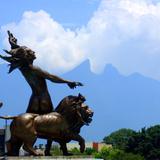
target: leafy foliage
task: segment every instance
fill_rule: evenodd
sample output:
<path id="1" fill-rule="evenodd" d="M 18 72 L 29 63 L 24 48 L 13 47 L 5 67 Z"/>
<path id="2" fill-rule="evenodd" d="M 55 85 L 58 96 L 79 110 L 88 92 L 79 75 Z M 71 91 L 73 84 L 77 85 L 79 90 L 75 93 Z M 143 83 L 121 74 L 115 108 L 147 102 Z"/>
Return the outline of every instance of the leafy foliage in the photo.
<path id="1" fill-rule="evenodd" d="M 78 148 L 75 147 L 71 149 L 70 152 L 75 155 L 81 155 L 82 154 Z"/>
<path id="2" fill-rule="evenodd" d="M 102 151 L 97 152 L 95 149 L 91 148 L 86 148 L 85 152 L 83 153 L 80 152 L 78 148 L 76 148 L 76 147 L 70 150 L 69 152 L 74 154 L 74 156 L 79 156 L 83 159 L 82 157 L 86 158 L 86 156 L 94 157 L 97 158 L 101 158 L 105 160 L 144 160 L 144 158 L 142 156 L 131 153 L 126 153 L 125 151 L 118 149 L 110 147 L 108 147 L 104 146 L 101 150 Z M 58 146 L 54 146 L 52 149 L 52 154 L 57 156 L 62 155 L 62 153 L 59 148 Z"/>
<path id="3" fill-rule="evenodd" d="M 124 149 L 125 148 L 128 141 L 130 137 L 134 135 L 135 133 L 136 132 L 130 129 L 126 129 L 124 128 L 122 129 L 121 129 L 112 133 L 108 136 L 107 136 L 102 140 L 107 144 L 112 144 L 112 146 L 120 149 Z"/>
<path id="4" fill-rule="evenodd" d="M 126 153 L 122 150 L 117 149 L 113 148 L 111 148 L 103 147 L 101 151 L 95 154 L 95 158 L 101 158 L 105 160 L 144 160 L 144 158 L 142 156 L 133 154 L 134 153 Z"/>
<path id="5" fill-rule="evenodd" d="M 96 153 L 97 151 L 93 148 L 86 148 L 85 153 L 87 155 L 92 155 Z"/>
<path id="6" fill-rule="evenodd" d="M 53 146 L 51 150 L 51 154 L 55 156 L 57 156 L 62 155 L 62 151 L 60 150 L 59 146 Z"/>
<path id="7" fill-rule="evenodd" d="M 156 126 L 151 127 L 147 129 L 146 128 L 142 128 L 141 131 L 140 131 L 136 133 L 129 139 L 127 144 L 126 147 L 126 151 L 142 155 L 148 160 L 160 160 L 160 125 L 156 125 Z"/>
<path id="8" fill-rule="evenodd" d="M 124 160 L 126 156 L 127 158 L 129 155 L 129 158 L 127 160 L 132 157 L 140 155 L 146 159 L 144 160 L 160 160 L 160 125 L 156 125 L 149 128 L 142 128 L 140 131 L 136 132 L 132 130 L 128 129 L 121 129 L 112 133 L 108 136 L 103 139 L 105 143 L 110 144 L 112 144 L 115 149 L 112 151 L 105 150 L 105 154 L 103 155 L 109 159 L 110 160 L 108 157 L 110 156 L 108 155 L 112 155 L 112 158 L 116 156 L 117 156 L 117 159 L 115 160 L 119 160 L 122 156 Z M 99 153 L 96 155 L 102 157 L 102 152 L 104 152 L 104 150 L 103 150 Z M 117 149 L 120 149 L 117 154 L 116 148 Z M 136 158 L 135 158 L 136 160 L 138 159 Z"/>

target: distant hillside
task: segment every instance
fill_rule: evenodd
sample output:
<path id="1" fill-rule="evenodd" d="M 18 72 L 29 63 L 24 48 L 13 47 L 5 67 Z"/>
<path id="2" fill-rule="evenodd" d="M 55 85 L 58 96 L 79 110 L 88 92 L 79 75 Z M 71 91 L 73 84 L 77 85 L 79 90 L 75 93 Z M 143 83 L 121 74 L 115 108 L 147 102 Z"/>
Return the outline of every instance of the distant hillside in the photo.
<path id="1" fill-rule="evenodd" d="M 87 103 L 92 107 L 95 113 L 93 122 L 91 127 L 85 127 L 85 133 L 87 133 L 87 139 L 96 139 L 100 140 L 106 135 L 117 129 L 125 127 L 126 128 L 140 129 L 141 127 L 148 126 L 160 123 L 160 82 L 147 77 L 145 77 L 137 73 L 133 74 L 129 76 L 124 76 L 119 73 L 116 68 L 111 65 L 107 65 L 103 73 L 99 75 L 94 74 L 90 71 L 89 66 L 89 61 L 86 61 L 72 71 L 66 74 L 65 77 L 82 81 L 86 85 L 80 91 L 85 95 L 87 99 Z"/>
<path id="2" fill-rule="evenodd" d="M 111 65 L 107 65 L 103 73 L 98 75 L 91 72 L 90 69 L 89 61 L 85 61 L 73 70 L 65 74 L 61 77 L 71 80 L 75 80 L 84 83 L 84 87 L 79 87 L 73 90 L 69 89 L 67 85 L 61 84 L 55 84 L 48 82 L 49 86 L 49 90 L 51 94 L 54 106 L 56 106 L 61 99 L 65 96 L 72 94 L 78 94 L 79 92 L 86 96 L 87 101 L 86 102 L 94 111 L 93 121 L 89 127 L 87 126 L 82 129 L 82 134 L 88 141 L 93 140 L 102 140 L 105 135 L 110 133 L 120 128 L 126 128 L 139 129 L 145 126 L 148 126 L 160 123 L 160 82 L 136 73 L 129 76 L 124 76 L 119 73 L 116 68 Z M 24 112 L 26 110 L 31 92 L 29 87 L 22 76 L 18 70 L 9 75 L 7 74 L 8 68 L 4 65 L 0 65 L 0 98 L 4 103 L 4 107 L 0 111 L 0 115 L 15 115 Z M 4 124 L 1 119 L 0 124 L 2 125 Z"/>

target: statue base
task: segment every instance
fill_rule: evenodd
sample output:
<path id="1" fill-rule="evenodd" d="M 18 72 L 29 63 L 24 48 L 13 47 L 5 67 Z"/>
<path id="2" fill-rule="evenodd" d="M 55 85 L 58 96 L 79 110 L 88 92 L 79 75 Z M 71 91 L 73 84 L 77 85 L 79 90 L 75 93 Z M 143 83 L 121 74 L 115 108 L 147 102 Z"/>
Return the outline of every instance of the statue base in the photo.
<path id="1" fill-rule="evenodd" d="M 3 156 L 5 157 L 0 157 L 0 160 L 34 160 L 32 159 L 37 160 L 35 159 L 39 160 L 37 159 L 46 160 L 73 160 L 71 159 L 78 160 L 83 160 L 81 159 L 88 160 L 102 160 L 104 159 L 99 159 L 91 157 L 79 156 L 36 156 L 38 157 L 32 156 L 21 156 L 17 157 Z"/>

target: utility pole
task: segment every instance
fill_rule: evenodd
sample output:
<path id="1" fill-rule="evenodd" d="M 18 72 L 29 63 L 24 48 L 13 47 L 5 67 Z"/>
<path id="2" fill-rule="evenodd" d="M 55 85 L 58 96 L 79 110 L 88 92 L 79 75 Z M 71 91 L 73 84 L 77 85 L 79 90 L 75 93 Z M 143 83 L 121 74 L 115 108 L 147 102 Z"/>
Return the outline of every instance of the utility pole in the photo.
<path id="1" fill-rule="evenodd" d="M 7 148 L 6 144 L 7 138 L 7 119 L 5 119 L 5 132 L 4 145 L 5 153 L 7 153 Z"/>

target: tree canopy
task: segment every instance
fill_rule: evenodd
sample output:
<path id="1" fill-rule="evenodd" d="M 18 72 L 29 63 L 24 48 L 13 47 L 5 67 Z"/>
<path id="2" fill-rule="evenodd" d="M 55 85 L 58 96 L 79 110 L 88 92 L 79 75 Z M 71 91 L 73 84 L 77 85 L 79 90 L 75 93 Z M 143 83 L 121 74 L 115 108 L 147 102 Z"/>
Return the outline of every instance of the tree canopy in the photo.
<path id="1" fill-rule="evenodd" d="M 133 136 L 136 132 L 134 130 L 122 128 L 122 129 L 119 130 L 112 133 L 108 136 L 104 137 L 103 141 L 107 144 L 112 144 L 112 146 L 120 149 L 124 149 L 126 146 L 126 144 L 131 136 Z"/>
<path id="2" fill-rule="evenodd" d="M 160 125 L 156 125 L 148 128 L 143 128 L 139 131 L 137 132 L 130 129 L 121 129 L 112 133 L 108 136 L 107 136 L 103 139 L 105 143 L 110 144 L 112 144 L 114 148 L 115 147 L 129 153 L 133 153 L 134 154 L 143 156 L 146 160 L 160 160 Z"/>

